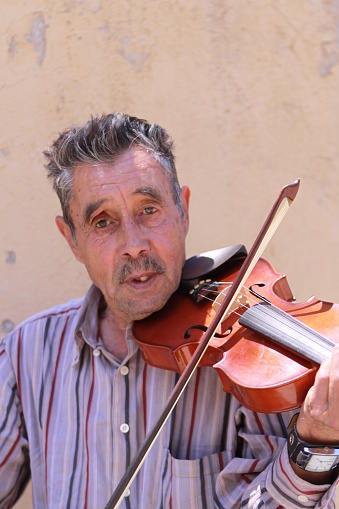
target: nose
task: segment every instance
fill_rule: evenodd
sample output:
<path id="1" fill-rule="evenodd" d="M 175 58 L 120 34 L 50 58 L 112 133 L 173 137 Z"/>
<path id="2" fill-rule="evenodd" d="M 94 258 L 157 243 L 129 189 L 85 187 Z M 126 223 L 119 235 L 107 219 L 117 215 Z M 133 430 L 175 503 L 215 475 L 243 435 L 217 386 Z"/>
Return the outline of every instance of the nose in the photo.
<path id="1" fill-rule="evenodd" d="M 144 255 L 150 251 L 150 245 L 145 230 L 136 220 L 130 218 L 124 220 L 121 226 L 120 233 L 120 243 L 119 252 L 120 256 L 124 257 L 128 257 L 137 258 L 142 254 Z"/>

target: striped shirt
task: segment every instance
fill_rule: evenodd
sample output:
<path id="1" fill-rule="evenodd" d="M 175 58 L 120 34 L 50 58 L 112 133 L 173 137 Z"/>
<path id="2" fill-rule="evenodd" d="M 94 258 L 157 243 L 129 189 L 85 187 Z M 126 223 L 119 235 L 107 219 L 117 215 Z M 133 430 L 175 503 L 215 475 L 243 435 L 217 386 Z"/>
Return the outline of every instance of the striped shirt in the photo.
<path id="1" fill-rule="evenodd" d="M 138 347 L 128 332 L 128 354 L 122 363 L 106 351 L 98 335 L 98 306 L 102 294 L 93 285 L 85 298 L 73 301 L 34 316 L 26 321 L 2 341 L 0 351 L 0 508 L 11 507 L 20 494 L 31 472 L 34 507 L 54 509 L 66 508 L 103 509 L 154 422 L 161 412 L 178 377 L 175 373 L 146 365 Z M 270 508 L 335 507 L 335 486 L 314 486 L 298 478 L 289 465 L 286 447 L 286 428 L 292 412 L 271 415 L 254 413 L 245 408 L 232 396 L 224 392 L 216 371 L 212 368 L 199 368 L 192 378 L 123 500 L 121 507 L 127 509 L 148 509 Z"/>

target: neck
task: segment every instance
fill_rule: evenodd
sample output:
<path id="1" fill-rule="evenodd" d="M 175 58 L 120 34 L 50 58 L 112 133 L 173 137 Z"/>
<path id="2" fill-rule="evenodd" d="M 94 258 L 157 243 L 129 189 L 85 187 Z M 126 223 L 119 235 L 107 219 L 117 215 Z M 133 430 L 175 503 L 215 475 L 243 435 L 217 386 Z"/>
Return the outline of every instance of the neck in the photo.
<path id="1" fill-rule="evenodd" d="M 106 349 L 117 358 L 121 361 L 125 358 L 128 352 L 126 336 L 126 332 L 128 324 L 120 324 L 116 322 L 116 321 L 109 312 L 107 308 L 99 309 L 99 331 L 101 339 Z"/>

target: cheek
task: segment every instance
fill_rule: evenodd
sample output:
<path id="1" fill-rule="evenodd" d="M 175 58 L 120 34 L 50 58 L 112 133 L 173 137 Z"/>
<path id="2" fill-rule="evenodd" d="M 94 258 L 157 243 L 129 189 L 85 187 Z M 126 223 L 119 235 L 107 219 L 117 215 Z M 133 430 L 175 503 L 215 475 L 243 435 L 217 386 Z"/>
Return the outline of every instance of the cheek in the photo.
<path id="1" fill-rule="evenodd" d="M 161 253 L 166 257 L 167 255 L 167 262 L 172 266 L 173 270 L 181 274 L 182 267 L 185 261 L 185 235 L 177 230 L 173 236 L 167 236 L 163 241 L 161 245 Z"/>
<path id="2" fill-rule="evenodd" d="M 94 276 L 100 277 L 111 274 L 113 272 L 114 262 L 114 253 L 113 249 L 106 244 L 101 242 L 97 242 L 86 246 L 84 261 L 86 268 L 89 273 L 90 277 L 93 279 Z"/>

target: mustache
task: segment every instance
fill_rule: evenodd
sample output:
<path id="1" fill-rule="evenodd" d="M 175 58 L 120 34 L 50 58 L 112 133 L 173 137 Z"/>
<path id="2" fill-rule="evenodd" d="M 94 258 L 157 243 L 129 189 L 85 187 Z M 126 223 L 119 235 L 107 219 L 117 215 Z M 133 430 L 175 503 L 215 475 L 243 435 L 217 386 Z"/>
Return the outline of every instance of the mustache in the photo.
<path id="1" fill-rule="evenodd" d="M 160 274 L 165 272 L 166 268 L 163 262 L 160 263 L 150 256 L 143 256 L 137 259 L 130 259 L 124 263 L 120 269 L 118 281 L 120 285 L 134 272 L 143 271 L 147 272 L 151 269 L 153 271 Z"/>

